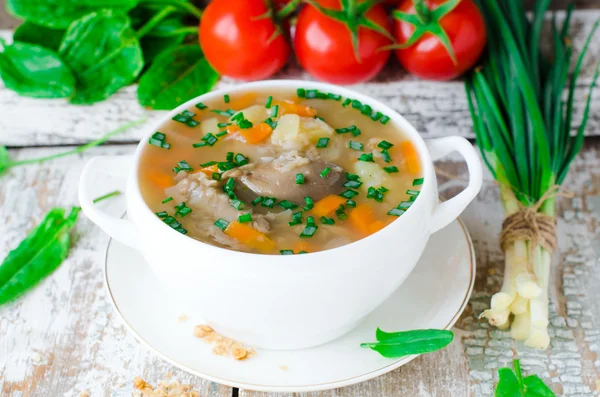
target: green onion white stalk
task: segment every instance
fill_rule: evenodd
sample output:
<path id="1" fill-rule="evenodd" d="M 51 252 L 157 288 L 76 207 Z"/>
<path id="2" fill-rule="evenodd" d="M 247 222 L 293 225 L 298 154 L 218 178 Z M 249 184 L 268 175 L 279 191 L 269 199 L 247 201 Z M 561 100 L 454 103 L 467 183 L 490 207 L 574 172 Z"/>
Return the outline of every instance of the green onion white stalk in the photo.
<path id="1" fill-rule="evenodd" d="M 543 39 L 552 42 L 552 53 L 544 56 L 539 49 L 541 29 L 550 0 L 537 0 L 531 19 L 526 15 L 522 0 L 478 0 L 488 28 L 488 48 L 482 65 L 466 78 L 466 91 L 478 145 L 484 160 L 500 187 L 501 197 L 506 218 L 520 212 L 533 217 L 546 216 L 546 220 L 555 220 L 555 201 L 570 164 L 581 149 L 590 107 L 591 92 L 600 71 L 597 66 L 592 82 L 581 122 L 575 135 L 571 135 L 575 85 L 581 70 L 582 61 L 598 23 L 594 24 L 570 77 L 569 68 L 573 50 L 568 34 L 572 7 L 567 10 L 564 23 L 559 29 L 553 17 L 551 36 Z M 546 241 L 520 238 L 504 244 L 505 258 L 504 281 L 501 290 L 492 297 L 490 308 L 481 315 L 500 329 L 511 329 L 512 338 L 525 341 L 526 346 L 547 348 L 550 341 L 548 333 L 548 288 L 552 254 Z"/>

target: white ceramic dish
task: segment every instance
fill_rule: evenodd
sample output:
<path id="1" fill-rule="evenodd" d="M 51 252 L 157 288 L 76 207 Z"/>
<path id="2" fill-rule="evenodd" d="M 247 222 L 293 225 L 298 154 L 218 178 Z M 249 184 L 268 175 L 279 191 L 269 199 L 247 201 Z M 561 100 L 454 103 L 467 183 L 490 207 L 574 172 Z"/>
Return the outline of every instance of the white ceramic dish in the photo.
<path id="1" fill-rule="evenodd" d="M 254 346 L 275 349 L 298 349 L 314 346 L 334 340 L 355 328 L 366 316 L 386 300 L 403 282 L 417 263 L 431 234 L 452 222 L 478 193 L 482 182 L 481 163 L 471 144 L 463 138 L 453 137 L 424 141 L 411 124 L 385 104 L 351 90 L 327 84 L 302 81 L 273 80 L 240 85 L 235 88 L 211 92 L 190 101 L 173 110 L 162 121 L 148 129 L 134 156 L 100 157 L 91 160 L 83 170 L 79 193 L 81 207 L 89 218 L 115 239 L 140 251 L 158 278 L 174 298 L 193 316 L 206 318 L 208 323 L 220 333 Z M 303 255 L 288 256 L 251 254 L 224 249 L 192 239 L 175 231 L 161 221 L 146 205 L 141 195 L 137 177 L 140 154 L 148 144 L 148 138 L 167 120 L 196 103 L 222 97 L 225 93 L 234 94 L 259 89 L 295 89 L 301 87 L 339 94 L 344 97 L 356 99 L 389 116 L 392 122 L 413 142 L 420 158 L 424 179 L 420 194 L 409 210 L 388 226 L 362 240 L 334 249 Z M 470 178 L 468 186 L 455 197 L 439 204 L 433 161 L 454 151 L 461 153 L 467 164 Z M 103 214 L 92 202 L 94 185 L 100 173 L 107 173 L 117 178 L 127 176 L 127 209 L 129 221 Z"/>
<path id="2" fill-rule="evenodd" d="M 106 284 L 110 298 L 123 321 L 138 340 L 166 360 L 184 370 L 207 379 L 234 387 L 271 392 L 299 392 L 328 389 L 346 386 L 376 377 L 408 363 L 414 356 L 397 359 L 385 359 L 375 352 L 358 347 L 360 343 L 373 340 L 376 327 L 391 331 L 428 328 L 449 328 L 455 323 L 466 306 L 475 281 L 475 259 L 472 244 L 464 225 L 457 220 L 433 236 L 415 269 L 404 284 L 384 303 L 368 316 L 356 329 L 335 341 L 316 347 L 302 350 L 282 351 L 259 349 L 257 355 L 243 362 L 212 354 L 210 346 L 192 335 L 194 325 L 203 323 L 203 319 L 191 318 L 183 322 L 177 319 L 184 314 L 158 280 L 138 252 L 113 240 L 108 246 L 106 260 Z"/>

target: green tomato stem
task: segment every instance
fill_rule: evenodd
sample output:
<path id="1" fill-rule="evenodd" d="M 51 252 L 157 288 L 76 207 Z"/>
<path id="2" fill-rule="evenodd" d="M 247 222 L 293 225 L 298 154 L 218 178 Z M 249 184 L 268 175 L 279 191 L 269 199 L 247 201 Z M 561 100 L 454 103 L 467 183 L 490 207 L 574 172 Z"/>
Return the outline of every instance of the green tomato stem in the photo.
<path id="1" fill-rule="evenodd" d="M 157 13 L 140 28 L 136 33 L 136 37 L 139 39 L 141 38 L 149 32 L 163 20 L 167 16 L 176 10 L 174 6 L 167 6 Z"/>
<path id="2" fill-rule="evenodd" d="M 425 3 L 424 0 L 413 0 L 414 8 L 415 6 L 415 11 L 420 21 L 424 24 L 426 24 L 430 22 L 431 18 L 431 12 Z"/>

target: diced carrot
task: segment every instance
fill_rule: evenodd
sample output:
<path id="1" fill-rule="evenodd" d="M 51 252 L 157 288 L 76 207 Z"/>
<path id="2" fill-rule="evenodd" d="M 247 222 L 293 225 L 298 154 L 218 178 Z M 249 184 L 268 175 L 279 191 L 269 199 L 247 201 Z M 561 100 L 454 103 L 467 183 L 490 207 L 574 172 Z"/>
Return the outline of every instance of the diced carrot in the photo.
<path id="1" fill-rule="evenodd" d="M 372 234 L 382 229 L 386 226 L 384 222 L 380 221 L 376 221 L 369 225 L 369 234 Z"/>
<path id="2" fill-rule="evenodd" d="M 240 110 L 251 106 L 255 104 L 258 96 L 258 94 L 254 92 L 248 92 L 236 98 L 232 98 L 230 102 L 226 105 L 233 109 L 238 109 Z"/>
<path id="3" fill-rule="evenodd" d="M 203 168 L 193 172 L 194 173 L 201 172 L 205 174 L 210 177 L 211 177 L 213 173 L 218 173 L 219 171 L 218 167 L 215 163 L 215 165 Z"/>
<path id="4" fill-rule="evenodd" d="M 248 246 L 256 249 L 262 252 L 272 252 L 276 244 L 262 233 L 248 225 L 237 222 L 230 222 L 224 232 L 229 236 Z"/>
<path id="5" fill-rule="evenodd" d="M 314 207 L 312 210 L 315 215 L 319 217 L 331 215 L 340 205 L 345 204 L 346 200 L 345 198 L 335 195 L 329 195 L 315 203 Z"/>
<path id="6" fill-rule="evenodd" d="M 305 241 L 300 241 L 302 242 L 299 242 L 295 245 L 293 250 L 295 254 L 297 254 L 302 251 L 307 252 L 313 252 L 314 250 L 313 246 L 309 243 Z"/>
<path id="7" fill-rule="evenodd" d="M 164 189 L 174 185 L 173 177 L 167 174 L 159 172 L 148 172 L 147 175 L 148 175 L 148 179 L 156 186 Z"/>
<path id="8" fill-rule="evenodd" d="M 268 124 L 264 123 L 259 124 L 254 126 L 248 129 L 241 129 L 240 132 L 245 139 L 246 143 L 253 144 L 257 144 L 262 142 L 270 136 L 273 131 L 272 127 Z"/>
<path id="9" fill-rule="evenodd" d="M 419 174 L 420 168 L 419 159 L 415 148 L 411 141 L 405 141 L 400 143 L 400 148 L 403 155 L 405 159 L 405 163 L 408 171 L 413 174 Z"/>
<path id="10" fill-rule="evenodd" d="M 365 234 L 369 234 L 373 233 L 370 230 L 371 226 L 375 221 L 372 208 L 366 204 L 359 204 L 353 209 L 348 213 L 348 218 L 353 226 L 361 232 Z"/>
<path id="11" fill-rule="evenodd" d="M 275 105 L 279 105 L 280 109 L 280 114 L 296 114 L 302 117 L 313 117 L 317 115 L 317 110 L 309 106 L 293 103 L 287 101 L 281 102 L 283 101 L 275 101 L 273 102 Z"/>
<path id="12" fill-rule="evenodd" d="M 232 134 L 237 132 L 241 129 L 236 125 L 232 124 L 228 126 L 227 125 L 226 130 L 228 134 Z"/>

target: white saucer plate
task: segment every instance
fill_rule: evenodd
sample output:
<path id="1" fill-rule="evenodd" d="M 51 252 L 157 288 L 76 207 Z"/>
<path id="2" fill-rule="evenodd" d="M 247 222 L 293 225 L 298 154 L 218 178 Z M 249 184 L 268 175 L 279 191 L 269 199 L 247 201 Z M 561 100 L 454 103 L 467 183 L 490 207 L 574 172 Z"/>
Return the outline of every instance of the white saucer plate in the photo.
<path id="1" fill-rule="evenodd" d="M 193 325 L 205 323 L 200 319 L 189 318 L 185 321 L 180 320 L 182 313 L 172 301 L 140 254 L 136 251 L 113 240 L 109 242 L 106 255 L 105 274 L 108 292 L 116 310 L 128 328 L 140 342 L 169 362 L 185 371 L 215 382 L 244 389 L 277 392 L 301 392 L 331 389 L 358 383 L 386 373 L 407 363 L 417 356 L 412 356 L 396 359 L 386 359 L 370 349 L 359 348 L 360 343 L 375 341 L 375 331 L 378 326 L 387 332 L 429 328 L 450 329 L 467 305 L 475 281 L 475 257 L 470 237 L 462 221 L 458 220 L 431 236 L 422 258 L 411 275 L 391 297 L 365 319 L 359 327 L 335 341 L 313 348 L 291 351 L 258 350 L 258 354 L 245 361 L 236 361 L 232 358 L 214 355 L 210 345 L 193 336 Z M 395 247 L 389 247 L 402 255 L 402 241 Z"/>

